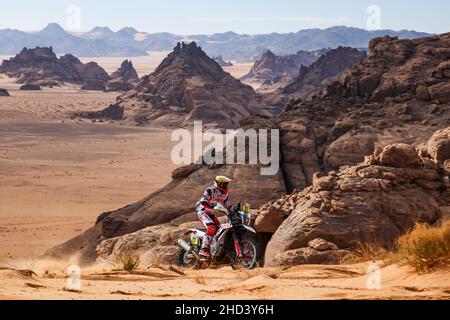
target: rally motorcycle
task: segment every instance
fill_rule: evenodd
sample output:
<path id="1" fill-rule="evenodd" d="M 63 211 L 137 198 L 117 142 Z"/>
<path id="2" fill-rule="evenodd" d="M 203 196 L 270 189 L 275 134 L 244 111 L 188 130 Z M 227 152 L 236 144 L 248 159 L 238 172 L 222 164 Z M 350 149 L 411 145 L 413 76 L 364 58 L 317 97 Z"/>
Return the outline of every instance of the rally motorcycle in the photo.
<path id="1" fill-rule="evenodd" d="M 177 242 L 181 248 L 178 257 L 178 266 L 190 269 L 200 269 L 203 267 L 217 267 L 225 265 L 231 265 L 235 269 L 245 269 L 250 270 L 256 268 L 258 254 L 256 244 L 254 240 L 248 237 L 249 233 L 257 234 L 255 230 L 249 226 L 251 220 L 251 216 L 247 205 L 241 202 L 235 206 L 229 211 L 223 205 L 219 204 L 214 208 L 217 214 L 222 213 L 226 215 L 228 219 L 228 223 L 223 223 L 211 243 L 211 259 L 205 260 L 199 256 L 199 252 L 206 234 L 204 230 L 194 229 L 190 229 L 190 242 L 181 239 Z"/>

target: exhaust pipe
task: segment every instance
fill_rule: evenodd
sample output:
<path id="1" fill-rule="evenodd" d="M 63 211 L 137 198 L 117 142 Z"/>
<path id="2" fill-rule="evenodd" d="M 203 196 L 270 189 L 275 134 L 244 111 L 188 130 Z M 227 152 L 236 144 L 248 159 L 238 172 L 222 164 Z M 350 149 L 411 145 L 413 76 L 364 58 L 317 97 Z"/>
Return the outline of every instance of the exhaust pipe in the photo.
<path id="1" fill-rule="evenodd" d="M 193 252 L 193 248 L 185 241 L 181 239 L 179 240 L 178 241 L 178 245 L 187 252 L 189 253 Z"/>

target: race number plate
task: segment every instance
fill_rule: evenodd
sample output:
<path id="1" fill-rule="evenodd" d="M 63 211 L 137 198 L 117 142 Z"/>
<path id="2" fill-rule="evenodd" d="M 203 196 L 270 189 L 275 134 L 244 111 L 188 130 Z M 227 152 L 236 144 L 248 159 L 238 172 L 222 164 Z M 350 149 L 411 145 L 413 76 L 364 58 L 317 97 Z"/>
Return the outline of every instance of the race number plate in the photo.
<path id="1" fill-rule="evenodd" d="M 197 237 L 192 237 L 191 240 L 191 244 L 194 246 L 199 246 L 200 244 L 200 239 Z"/>

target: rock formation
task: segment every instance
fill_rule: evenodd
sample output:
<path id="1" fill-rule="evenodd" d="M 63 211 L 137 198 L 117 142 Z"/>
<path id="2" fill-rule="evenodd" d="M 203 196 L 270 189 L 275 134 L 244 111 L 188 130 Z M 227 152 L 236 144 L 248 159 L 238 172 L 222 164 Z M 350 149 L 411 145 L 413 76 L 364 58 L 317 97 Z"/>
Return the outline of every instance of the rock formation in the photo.
<path id="1" fill-rule="evenodd" d="M 233 63 L 229 62 L 230 61 L 225 61 L 221 55 L 217 56 L 219 57 L 213 57 L 212 59 L 216 62 L 222 67 L 229 67 L 233 66 Z"/>
<path id="2" fill-rule="evenodd" d="M 70 83 L 82 85 L 89 80 L 101 81 L 105 82 L 109 80 L 109 75 L 97 64 L 93 62 L 84 64 L 77 58 L 71 54 L 67 54 L 59 58 L 54 53 L 52 47 L 46 48 L 38 47 L 34 49 L 25 48 L 18 54 L 9 60 L 5 60 L 0 67 L 0 73 L 4 73 L 13 78 L 17 78 L 17 83 L 24 84 L 31 84 L 45 86 L 55 85 L 65 83 Z"/>
<path id="3" fill-rule="evenodd" d="M 113 73 L 111 75 L 111 79 L 114 80 L 120 79 L 127 82 L 130 81 L 139 81 L 139 77 L 131 61 L 127 60 L 124 60 L 121 65 L 120 68 Z"/>
<path id="4" fill-rule="evenodd" d="M 0 97 L 9 97 L 10 95 L 8 91 L 6 89 L 0 88 Z"/>
<path id="5" fill-rule="evenodd" d="M 249 83 L 259 83 L 270 87 L 279 83 L 286 83 L 290 81 L 298 75 L 301 66 L 309 66 L 317 60 L 321 56 L 328 50 L 321 50 L 309 52 L 307 51 L 299 51 L 295 54 L 283 56 L 277 56 L 271 50 L 266 50 L 259 60 L 257 60 L 248 74 L 240 79 Z"/>
<path id="6" fill-rule="evenodd" d="M 271 104 L 285 105 L 291 99 L 296 99 L 307 100 L 324 88 L 337 80 L 344 70 L 363 61 L 366 57 L 366 53 L 353 48 L 345 47 L 339 47 L 339 48 L 331 50 L 323 55 L 316 61 L 309 66 L 302 65 L 296 75 L 296 77 L 285 85 L 279 88 L 269 100 Z"/>
<path id="7" fill-rule="evenodd" d="M 265 258 L 265 266 L 283 266 L 303 264 L 337 264 L 356 247 L 361 243 L 374 243 L 391 248 L 398 237 L 411 229 L 416 222 L 434 224 L 450 213 L 450 127 L 435 133 L 428 143 L 418 147 L 406 144 L 395 144 L 377 149 L 373 155 L 366 157 L 365 162 L 357 165 L 344 167 L 338 172 L 332 172 L 328 175 L 317 173 L 311 187 L 298 191 L 266 204 L 256 213 L 254 225 L 258 233 L 258 239 L 264 256 L 265 246 L 268 242 Z M 111 260 L 130 250 L 141 254 L 145 263 L 175 263 L 178 250 L 177 240 L 184 237 L 189 228 L 203 228 L 192 211 L 169 222 L 155 225 L 130 233 L 109 238 L 103 237 L 96 248 L 97 256 Z M 188 174 L 192 168 L 183 168 L 183 175 Z M 225 217 L 220 217 L 221 223 L 225 222 Z"/>
<path id="8" fill-rule="evenodd" d="M 25 84 L 20 87 L 20 90 L 25 91 L 38 91 L 42 90 L 41 87 L 41 86 L 34 84 Z"/>
<path id="9" fill-rule="evenodd" d="M 450 84 L 446 64 L 450 57 L 450 34 L 414 40 L 400 40 L 393 38 L 377 38 L 372 41 L 368 58 L 347 71 L 324 91 L 306 102 L 293 101 L 282 114 L 274 118 L 252 117 L 241 121 L 242 127 L 280 129 L 280 172 L 275 176 L 261 176 L 257 166 L 215 165 L 195 165 L 182 168 L 173 173 L 173 182 L 160 191 L 137 203 L 115 212 L 101 215 L 96 225 L 84 234 L 50 251 L 52 256 L 71 255 L 80 250 L 85 261 L 91 261 L 97 257 L 96 249 L 106 256 L 116 252 L 128 239 L 154 238 L 156 234 L 171 236 L 151 243 L 151 248 L 139 245 L 140 250 L 155 250 L 152 254 L 162 258 L 163 246 L 173 246 L 183 224 L 195 221 L 193 206 L 202 190 L 217 173 L 228 175 L 235 179 L 233 193 L 253 204 L 255 208 L 263 205 L 254 224 L 259 231 L 258 240 L 263 251 L 267 243 L 266 265 L 314 263 L 335 263 L 359 241 L 378 242 L 389 247 L 396 237 L 406 231 L 417 221 L 432 223 L 450 212 L 449 195 L 450 105 L 447 88 Z M 120 111 L 120 106 L 114 106 L 108 111 L 113 115 Z"/>
<path id="10" fill-rule="evenodd" d="M 159 66 L 152 74 L 144 77 L 136 88 L 125 93 L 117 98 L 116 104 L 124 108 L 123 122 L 141 125 L 185 126 L 192 126 L 194 120 L 201 120 L 207 125 L 223 128 L 236 128 L 240 119 L 246 116 L 258 114 L 270 114 L 262 111 L 258 96 L 251 87 L 243 84 L 224 71 L 216 62 L 211 59 L 193 42 L 189 44 L 178 44 L 174 50 Z"/>
<path id="11" fill-rule="evenodd" d="M 376 149 L 373 155 L 366 158 L 364 162 L 355 166 L 342 167 L 339 172 L 331 172 L 327 175 L 316 174 L 311 187 L 290 196 L 293 201 L 281 200 L 278 207 L 274 204 L 267 205 L 259 212 L 255 227 L 260 232 L 275 232 L 267 247 L 265 258 L 265 266 L 325 263 L 334 264 L 360 243 L 375 243 L 391 249 L 397 237 L 407 232 L 418 222 L 432 224 L 436 223 L 450 207 L 450 127 L 436 133 L 426 145 L 417 147 L 407 144 L 395 144 Z M 317 243 L 324 241 L 330 245 L 317 247 Z"/>
<path id="12" fill-rule="evenodd" d="M 76 63 L 75 62 L 74 67 L 76 71 L 81 77 L 84 81 L 85 83 L 90 80 L 91 81 L 101 81 L 105 84 L 110 78 L 106 71 L 96 63 L 94 62 L 90 62 L 86 64 L 80 63 Z M 60 58 L 63 60 L 64 56 Z"/>
<path id="13" fill-rule="evenodd" d="M 368 58 L 362 63 L 354 66 L 343 73 L 339 81 L 332 84 L 321 94 L 306 102 L 294 101 L 288 105 L 286 110 L 277 120 L 281 129 L 283 168 L 289 190 L 302 189 L 312 184 L 312 175 L 318 171 L 326 172 L 337 170 L 340 166 L 358 163 L 362 161 L 365 155 L 372 153 L 376 146 L 382 146 L 392 143 L 424 143 L 434 131 L 448 126 L 450 113 L 449 101 L 445 98 L 450 79 L 441 75 L 442 65 L 450 58 L 450 34 L 413 40 L 400 40 L 393 38 L 374 39 L 371 44 Z M 430 94 L 423 97 L 423 91 Z"/>
<path id="14" fill-rule="evenodd" d="M 139 81 L 139 77 L 131 61 L 124 60 L 121 65 L 119 69 L 110 75 L 111 80 L 107 83 L 107 91 L 127 91 L 135 88 Z"/>

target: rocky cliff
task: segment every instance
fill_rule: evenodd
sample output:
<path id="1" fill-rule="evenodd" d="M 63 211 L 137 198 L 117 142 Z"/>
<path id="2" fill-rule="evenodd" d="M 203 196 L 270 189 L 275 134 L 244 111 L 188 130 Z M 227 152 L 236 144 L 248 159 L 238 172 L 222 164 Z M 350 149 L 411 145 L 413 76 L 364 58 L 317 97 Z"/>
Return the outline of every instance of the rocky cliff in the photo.
<path id="1" fill-rule="evenodd" d="M 106 27 L 96 27 L 89 31 L 80 35 L 75 35 L 66 31 L 56 23 L 51 23 L 39 32 L 26 32 L 13 29 L 0 29 L 0 55 L 13 55 L 25 46 L 32 47 L 38 46 L 43 47 L 53 45 L 57 53 L 71 53 L 80 57 L 121 57 L 144 56 L 150 51 L 167 51 L 172 49 L 176 43 L 185 39 L 191 39 L 200 44 L 208 55 L 214 57 L 223 55 L 225 59 L 243 62 L 253 62 L 260 57 L 264 50 L 269 49 L 278 54 L 293 54 L 299 50 L 315 50 L 323 48 L 336 47 L 340 45 L 366 49 L 370 39 L 386 35 L 397 36 L 401 38 L 414 38 L 423 37 L 428 34 L 413 31 L 401 30 L 403 31 L 383 30 L 369 31 L 362 29 L 347 27 L 333 27 L 325 29 L 307 29 L 296 32 L 251 35 L 232 32 L 219 33 L 206 35 L 181 35 L 164 32 L 158 33 L 146 33 L 130 27 L 126 27 L 116 32 Z"/>
<path id="2" fill-rule="evenodd" d="M 258 232 L 274 233 L 266 249 L 265 266 L 309 264 L 336 264 L 347 254 L 361 243 L 372 243 L 383 246 L 388 249 L 392 248 L 397 238 L 412 229 L 417 222 L 433 224 L 450 213 L 450 127 L 436 132 L 427 144 L 416 146 L 405 144 L 395 144 L 376 149 L 373 155 L 367 157 L 363 163 L 353 166 L 344 166 L 338 172 L 332 171 L 328 175 L 318 174 L 314 176 L 312 186 L 300 192 L 295 192 L 287 198 L 266 205 L 259 211 L 255 226 Z"/>

